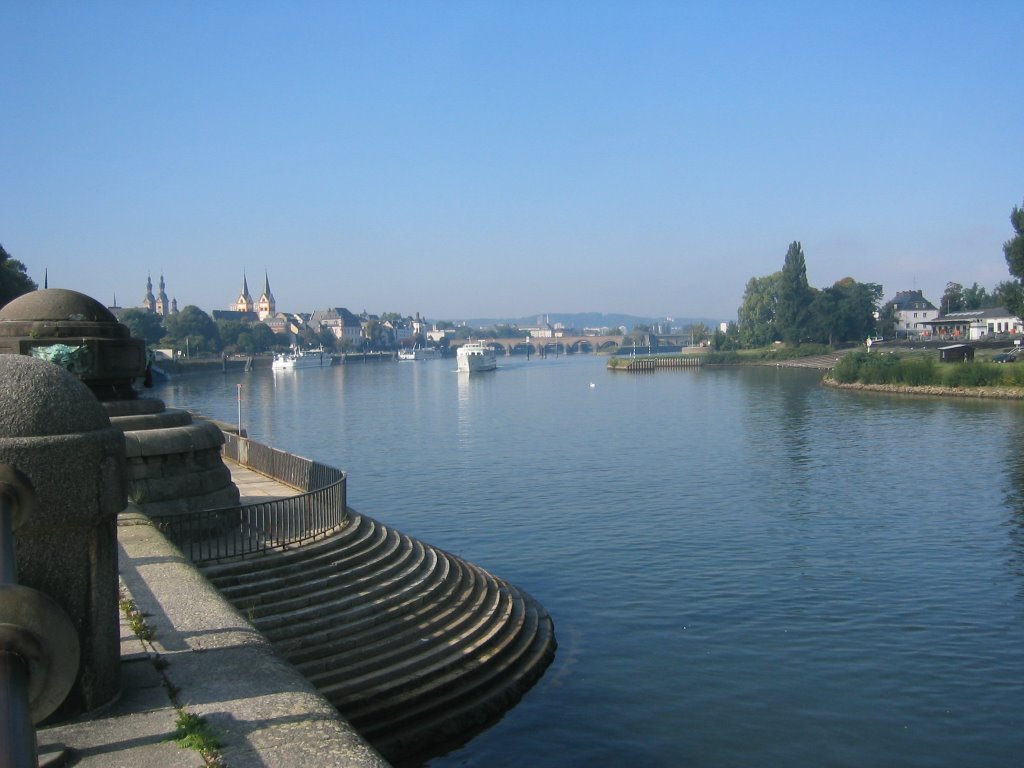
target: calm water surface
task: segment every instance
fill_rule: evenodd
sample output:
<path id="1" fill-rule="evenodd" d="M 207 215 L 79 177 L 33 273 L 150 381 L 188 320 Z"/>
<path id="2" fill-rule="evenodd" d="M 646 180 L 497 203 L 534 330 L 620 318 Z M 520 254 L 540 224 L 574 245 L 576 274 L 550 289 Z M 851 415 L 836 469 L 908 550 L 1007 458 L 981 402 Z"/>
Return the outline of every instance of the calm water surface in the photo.
<path id="1" fill-rule="evenodd" d="M 555 661 L 535 688 L 496 726 L 432 766 L 1024 766 L 1024 409 L 1022 404 L 853 394 L 822 388 L 814 372 L 763 367 L 639 374 L 608 373 L 603 357 L 506 359 L 496 373 L 465 377 L 448 360 L 341 366 L 334 369 L 183 377 L 154 391 L 169 404 L 236 422 L 238 383 L 242 384 L 242 424 L 255 439 L 349 470 L 349 504 L 408 533 L 474 561 L 532 593 L 552 614 L 560 647 Z"/>

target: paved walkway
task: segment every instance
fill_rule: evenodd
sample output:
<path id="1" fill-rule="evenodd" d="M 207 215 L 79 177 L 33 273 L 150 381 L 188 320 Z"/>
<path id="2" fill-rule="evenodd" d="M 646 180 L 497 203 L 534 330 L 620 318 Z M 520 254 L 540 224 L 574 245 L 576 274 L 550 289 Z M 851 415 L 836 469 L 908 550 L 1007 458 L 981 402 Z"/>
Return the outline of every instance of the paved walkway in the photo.
<path id="1" fill-rule="evenodd" d="M 244 505 L 257 503 L 297 495 L 300 491 L 279 481 L 256 472 L 229 459 L 225 459 L 224 462 L 231 472 L 232 478 L 240 493 L 240 503 Z"/>
<path id="2" fill-rule="evenodd" d="M 207 764 L 199 753 L 171 742 L 180 709 L 204 717 L 222 742 L 223 764 L 233 768 L 308 768 L 312 766 L 342 766 L 346 768 L 386 768 L 386 764 L 294 668 L 281 659 L 267 642 L 140 513 L 124 512 L 117 521 L 122 596 L 132 598 L 154 636 L 142 642 L 121 616 L 121 696 L 112 704 L 75 721 L 38 730 L 41 765 L 67 765 L 79 768 L 136 768 L 143 765 L 164 768 L 201 768 Z M 295 489 L 226 461 L 245 504 L 296 494 Z"/>

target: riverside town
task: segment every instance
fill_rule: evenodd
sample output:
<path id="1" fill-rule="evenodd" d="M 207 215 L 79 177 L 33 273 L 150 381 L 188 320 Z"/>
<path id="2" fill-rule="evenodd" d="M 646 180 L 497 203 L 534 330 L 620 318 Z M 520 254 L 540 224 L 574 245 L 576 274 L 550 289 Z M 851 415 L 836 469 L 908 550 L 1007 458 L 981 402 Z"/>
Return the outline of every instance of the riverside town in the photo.
<path id="1" fill-rule="evenodd" d="M 850 717 L 849 752 L 864 732 L 899 764 L 924 764 L 935 740 L 967 762 L 1007 766 L 1016 752 L 1019 692 L 1007 670 L 1024 670 L 1018 612 L 1004 609 L 1022 594 L 1024 465 L 1020 464 L 1024 210 L 1014 207 L 1004 251 L 1010 278 L 990 288 L 949 283 L 941 298 L 904 288 L 883 302 L 883 286 L 846 278 L 822 289 L 809 286 L 802 243 L 790 243 L 778 272 L 750 279 L 733 320 L 641 318 L 631 325 L 552 315 L 484 324 L 334 308 L 280 312 L 267 273 L 255 299 L 244 274 L 235 300 L 209 313 L 168 296 L 164 275 L 147 279 L 139 307 L 108 306 L 73 289 L 38 287 L 24 263 L 0 250 L 1 541 L 0 765 L 446 765 L 516 747 L 531 764 L 544 749 L 515 725 L 538 731 L 555 722 L 568 750 L 587 753 L 590 721 L 609 714 L 593 685 L 624 699 L 641 680 L 674 724 L 680 700 L 701 727 L 690 736 L 730 764 L 720 740 L 743 726 L 731 714 L 737 702 L 770 701 L 759 717 L 766 728 L 796 733 L 787 699 L 828 719 Z M 963 741 L 931 707 L 917 712 L 917 696 L 940 701 L 985 739 Z M 967 433 L 979 458 L 950 475 L 941 456 L 955 454 Z M 626 739 L 632 710 L 618 702 L 610 740 Z M 913 719 L 915 733 L 886 736 L 885 709 L 888 717 Z M 917 439 L 933 454 L 904 467 L 907 445 Z M 971 562 L 951 583 L 948 569 L 963 556 Z M 794 670 L 787 681 L 773 677 L 776 662 Z M 812 678 L 828 691 L 817 701 Z"/>

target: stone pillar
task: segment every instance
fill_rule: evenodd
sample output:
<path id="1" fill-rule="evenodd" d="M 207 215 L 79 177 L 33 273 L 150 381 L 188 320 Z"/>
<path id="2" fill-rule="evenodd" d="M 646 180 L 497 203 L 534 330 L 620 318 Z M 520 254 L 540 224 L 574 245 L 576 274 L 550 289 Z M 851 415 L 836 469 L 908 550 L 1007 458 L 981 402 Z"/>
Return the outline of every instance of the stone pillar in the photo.
<path id="1" fill-rule="evenodd" d="M 126 475 L 131 497 L 148 516 L 156 518 L 171 514 L 230 507 L 239 504 L 239 492 L 220 453 L 225 440 L 223 433 L 215 423 L 202 420 L 194 421 L 188 412 L 175 409 L 166 409 L 161 400 L 140 398 L 132 401 L 106 401 L 103 406 L 113 426 L 124 431 L 127 464 Z"/>
<path id="2" fill-rule="evenodd" d="M 36 495 L 31 517 L 15 533 L 19 582 L 46 594 L 65 610 L 78 632 L 81 655 L 79 674 L 69 695 L 54 717 L 61 720 L 113 700 L 120 689 L 120 661 L 116 516 L 126 505 L 124 436 L 110 422 L 93 393 L 75 377 L 52 363 L 24 356 L 0 354 L 0 462 L 14 465 L 30 479 Z"/>
<path id="3" fill-rule="evenodd" d="M 44 289 L 20 296 L 0 309 L 0 354 L 29 355 L 54 362 L 77 376 L 99 398 L 112 425 L 125 433 L 127 449 L 127 482 L 131 496 L 150 517 L 237 505 L 240 495 L 220 454 L 225 439 L 219 428 L 207 421 L 194 422 L 189 412 L 166 409 L 163 402 L 154 398 L 139 398 L 132 382 L 146 375 L 146 352 L 143 340 L 131 338 L 129 329 L 95 299 L 68 289 Z"/>

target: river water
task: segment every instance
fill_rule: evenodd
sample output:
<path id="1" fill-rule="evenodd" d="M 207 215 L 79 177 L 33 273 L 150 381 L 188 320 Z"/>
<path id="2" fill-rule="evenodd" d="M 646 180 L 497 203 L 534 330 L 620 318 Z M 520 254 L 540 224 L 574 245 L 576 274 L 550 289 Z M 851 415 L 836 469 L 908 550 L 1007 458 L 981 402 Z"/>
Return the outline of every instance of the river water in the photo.
<path id="1" fill-rule="evenodd" d="M 236 423 L 241 385 L 241 422 L 254 439 L 349 470 L 349 505 L 420 539 L 469 559 L 532 593 L 553 616 L 560 649 L 544 677 L 500 723 L 431 766 L 903 766 L 1024 766 L 1024 404 L 854 393 L 823 388 L 815 371 L 746 367 L 633 374 L 605 370 L 605 358 L 583 355 L 542 359 L 505 358 L 496 373 L 458 375 L 451 360 L 356 365 L 282 373 L 264 371 L 179 378 L 153 391 L 169 404 Z"/>

